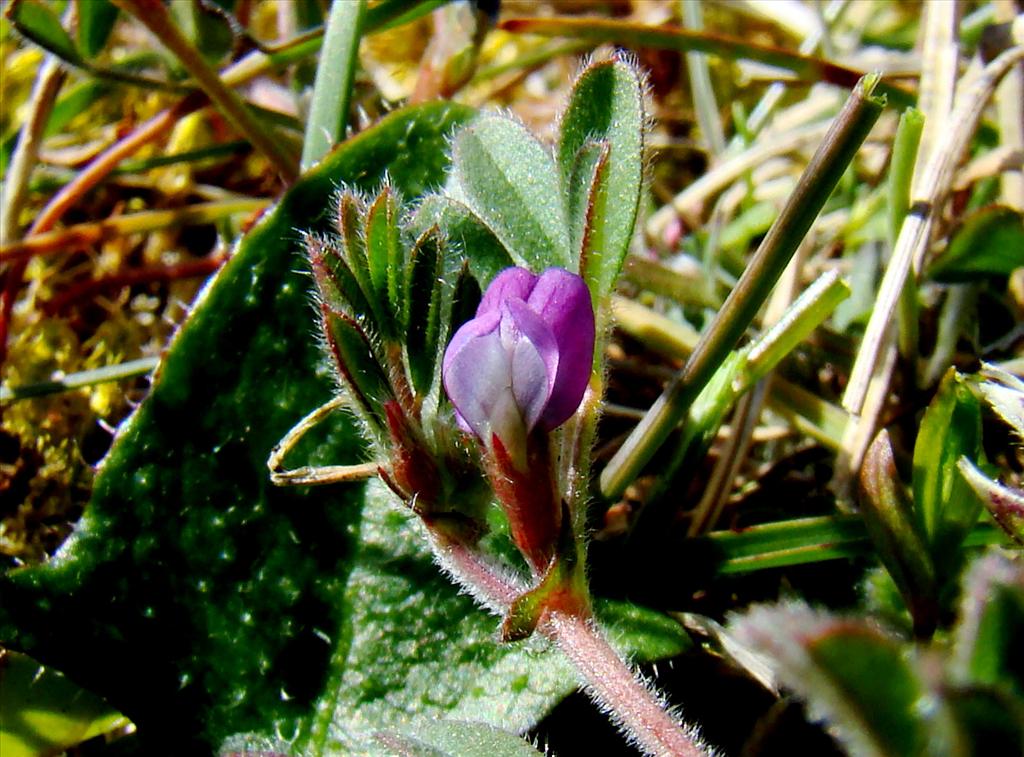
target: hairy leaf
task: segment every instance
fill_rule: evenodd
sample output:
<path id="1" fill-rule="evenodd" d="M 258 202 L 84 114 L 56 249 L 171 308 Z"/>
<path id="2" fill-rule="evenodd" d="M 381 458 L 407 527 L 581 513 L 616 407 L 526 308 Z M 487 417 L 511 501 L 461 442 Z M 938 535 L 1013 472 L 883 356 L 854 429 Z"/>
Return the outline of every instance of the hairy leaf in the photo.
<path id="1" fill-rule="evenodd" d="M 558 163 L 563 190 L 569 198 L 582 190 L 578 182 L 583 182 L 587 211 L 571 216 L 574 253 L 580 254 L 580 273 L 588 282 L 596 303 L 612 291 L 631 241 L 639 204 L 643 170 L 643 154 L 646 123 L 642 80 L 636 66 L 621 59 L 592 63 L 576 81 L 569 104 L 563 116 L 558 151 Z M 583 171 L 577 162 L 593 163 L 592 151 L 595 144 L 606 145 L 607 154 L 600 162 L 600 170 Z"/>
<path id="2" fill-rule="evenodd" d="M 488 114 L 477 119 L 469 126 L 459 131 L 453 145 L 454 178 L 457 184 L 454 197 L 463 202 L 484 221 L 517 262 L 539 273 L 549 266 L 559 266 L 575 271 L 577 267 L 575 257 L 570 251 L 564 204 L 556 168 L 549 153 L 524 126 L 508 117 Z"/>

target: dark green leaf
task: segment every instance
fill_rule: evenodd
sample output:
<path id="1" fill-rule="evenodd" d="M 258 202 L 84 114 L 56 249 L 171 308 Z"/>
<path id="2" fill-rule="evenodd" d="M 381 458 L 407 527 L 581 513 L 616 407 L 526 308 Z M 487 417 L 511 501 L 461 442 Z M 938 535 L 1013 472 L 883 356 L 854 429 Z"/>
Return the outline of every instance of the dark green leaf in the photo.
<path id="1" fill-rule="evenodd" d="M 563 190 L 569 198 L 580 191 L 575 182 L 592 179 L 586 184 L 589 210 L 583 214 L 571 216 L 573 241 L 579 243 L 580 271 L 587 281 L 596 300 L 600 300 L 614 288 L 632 237 L 639 204 L 643 170 L 643 154 L 646 123 L 642 79 L 636 67 L 622 60 L 609 60 L 591 64 L 575 82 L 570 101 L 562 119 L 561 136 L 558 148 L 558 162 Z M 606 145 L 607 155 L 600 170 L 588 170 L 576 163 L 592 164 L 595 156 L 585 157 L 579 153 L 592 151 L 594 143 Z M 587 224 L 582 231 L 576 225 L 581 218 Z"/>
<path id="2" fill-rule="evenodd" d="M 1015 269 L 1024 265 L 1024 217 L 1020 212 L 1007 207 L 991 206 L 977 211 L 966 219 L 963 224 L 954 234 L 947 249 L 936 260 L 928 272 L 929 277 L 939 282 L 960 282 L 976 280 L 991 276 L 1007 276 Z"/>
<path id="3" fill-rule="evenodd" d="M 424 395 L 428 393 L 433 382 L 438 353 L 441 326 L 442 294 L 445 278 L 443 269 L 446 250 L 437 230 L 429 230 L 418 239 L 412 249 L 408 267 L 409 279 L 406 310 L 408 314 L 408 325 L 406 341 L 412 383 L 418 393 Z"/>
<path id="4" fill-rule="evenodd" d="M 304 238 L 306 250 L 318 291 L 323 302 L 336 312 L 345 313 L 353 317 L 364 321 L 371 311 L 363 290 L 336 244 L 336 238 L 307 233 Z"/>
<path id="5" fill-rule="evenodd" d="M 387 316 L 395 316 L 396 323 L 401 323 L 401 309 L 405 264 L 400 232 L 398 200 L 390 187 L 385 186 L 371 205 L 366 218 L 366 246 L 370 280 L 377 299 L 387 303 Z"/>
<path id="6" fill-rule="evenodd" d="M 413 733 L 387 733 L 378 735 L 378 740 L 398 757 L 539 757 L 540 753 L 517 735 L 485 724 L 456 721 L 444 721 L 428 723 L 419 723 Z"/>
<path id="7" fill-rule="evenodd" d="M 349 395 L 363 416 L 374 424 L 381 433 L 386 429 L 386 415 L 382 405 L 393 398 L 387 377 L 374 355 L 370 341 L 355 320 L 344 314 L 323 306 L 324 332 L 337 369 L 349 389 Z"/>
<path id="8" fill-rule="evenodd" d="M 330 491 L 273 488 L 265 467 L 269 451 L 296 421 L 330 397 L 335 388 L 313 335 L 308 276 L 299 270 L 295 229 L 330 230 L 329 199 L 339 182 L 377 187 L 386 170 L 402 193 L 415 197 L 443 179 L 447 133 L 472 113 L 464 107 L 440 103 L 394 114 L 344 146 L 296 185 L 250 233 L 182 329 L 158 371 L 149 398 L 122 429 L 96 483 L 92 501 L 60 558 L 42 566 L 10 572 L 0 580 L 0 642 L 26 651 L 102 695 L 138 725 L 140 736 L 163 753 L 208 754 L 233 733 L 283 734 L 287 738 L 310 732 L 321 703 L 335 701 L 354 622 L 348 604 L 364 603 L 368 615 L 382 600 L 367 568 L 360 592 L 349 592 L 349 579 L 370 552 L 358 546 L 364 489 L 347 485 Z M 421 587 L 426 608 L 447 592 L 446 629 L 438 629 L 439 646 L 455 657 L 472 658 L 472 649 L 488 645 L 495 625 L 438 579 Z M 335 422 L 294 453 L 312 464 L 351 462 L 364 447 L 350 424 Z M 409 663 L 408 648 L 420 638 L 402 637 L 397 626 L 390 657 Z M 338 726 L 355 733 L 359 710 L 338 710 Z M 523 722 L 532 721 L 555 700 L 545 693 L 540 709 L 518 711 Z M 433 570 L 420 554 L 416 578 Z M 349 674 L 376 677 L 371 659 L 366 668 Z M 410 699 L 395 706 L 413 708 Z"/>
<path id="9" fill-rule="evenodd" d="M 104 47 L 117 20 L 119 9 L 107 0 L 77 0 L 78 25 L 77 32 L 78 46 L 83 56 L 89 58 L 96 56 Z"/>
<path id="10" fill-rule="evenodd" d="M 12 3 L 5 13 L 19 31 L 34 42 L 68 62 L 78 65 L 83 61 L 70 36 L 63 27 L 59 18 L 52 5 L 43 3 L 38 0 L 21 0 Z"/>
<path id="11" fill-rule="evenodd" d="M 948 577 L 959 569 L 957 557 L 964 537 L 977 521 L 982 504 L 957 469 L 957 462 L 962 455 L 975 462 L 981 455 L 981 414 L 978 400 L 955 369 L 951 368 L 943 379 L 921 422 L 914 450 L 912 486 L 915 510 L 927 545 L 939 569 Z"/>
<path id="12" fill-rule="evenodd" d="M 760 606 L 733 621 L 732 627 L 737 639 L 773 660 L 778 680 L 808 702 L 812 716 L 827 720 L 853 755 L 897 757 L 940 753 L 939 746 L 946 740 L 949 726 L 940 707 L 922 708 L 920 703 L 929 695 L 915 666 L 901 646 L 893 639 L 863 622 L 832 617 L 798 603 L 774 607 Z"/>
<path id="13" fill-rule="evenodd" d="M 456 135 L 453 147 L 454 186 L 450 187 L 454 199 L 463 202 L 482 219 L 518 263 L 537 272 L 553 265 L 577 271 L 577 260 L 570 250 L 563 198 L 555 165 L 549 153 L 524 126 L 508 117 L 487 114 L 475 120 Z"/>

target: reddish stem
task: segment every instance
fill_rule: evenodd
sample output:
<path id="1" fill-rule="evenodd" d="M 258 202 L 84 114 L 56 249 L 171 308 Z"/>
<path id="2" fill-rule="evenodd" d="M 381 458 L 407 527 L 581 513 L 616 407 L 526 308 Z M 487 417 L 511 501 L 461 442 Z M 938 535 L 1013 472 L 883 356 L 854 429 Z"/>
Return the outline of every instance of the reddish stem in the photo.
<path id="1" fill-rule="evenodd" d="M 106 289 L 124 287 L 141 283 L 169 281 L 187 278 L 206 276 L 216 271 L 224 262 L 226 258 L 222 255 L 215 255 L 205 258 L 172 265 L 142 267 L 106 277 L 84 281 L 44 303 L 42 309 L 44 313 L 51 316 L 63 311 L 76 301 L 86 298 Z"/>
<path id="2" fill-rule="evenodd" d="M 555 644 L 575 666 L 590 697 L 605 710 L 628 737 L 649 755 L 679 755 L 683 757 L 703 757 L 709 754 L 692 729 L 682 724 L 666 710 L 666 705 L 650 686 L 631 671 L 596 626 L 589 614 L 548 611 L 537 629 Z M 439 562 L 457 582 L 479 601 L 497 614 L 504 614 L 526 588 L 514 577 L 506 573 L 478 551 L 462 543 L 444 539 L 435 533 L 433 537 L 435 554 Z"/>

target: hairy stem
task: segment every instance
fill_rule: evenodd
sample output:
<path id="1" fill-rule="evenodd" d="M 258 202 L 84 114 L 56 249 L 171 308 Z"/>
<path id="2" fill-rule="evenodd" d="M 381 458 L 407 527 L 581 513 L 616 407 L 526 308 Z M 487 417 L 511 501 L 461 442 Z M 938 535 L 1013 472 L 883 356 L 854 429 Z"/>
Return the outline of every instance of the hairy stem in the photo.
<path id="1" fill-rule="evenodd" d="M 652 755 L 678 755 L 686 757 L 709 754 L 691 728 L 684 725 L 667 711 L 666 704 L 650 685 L 631 670 L 605 638 L 591 617 L 557 611 L 547 611 L 537 629 L 558 647 L 575 666 L 586 692 L 612 719 L 635 745 Z M 451 577 L 481 603 L 497 614 L 504 614 L 527 587 L 517 578 L 492 562 L 488 557 L 463 543 L 447 539 L 437 533 L 431 533 L 436 559 Z"/>
<path id="2" fill-rule="evenodd" d="M 647 753 L 657 755 L 701 756 L 709 753 L 691 731 L 675 719 L 667 710 L 665 704 L 655 691 L 628 668 L 591 619 L 552 611 L 547 616 L 538 629 L 556 644 L 574 665 L 584 682 L 586 691 L 610 716 L 630 739 Z"/>

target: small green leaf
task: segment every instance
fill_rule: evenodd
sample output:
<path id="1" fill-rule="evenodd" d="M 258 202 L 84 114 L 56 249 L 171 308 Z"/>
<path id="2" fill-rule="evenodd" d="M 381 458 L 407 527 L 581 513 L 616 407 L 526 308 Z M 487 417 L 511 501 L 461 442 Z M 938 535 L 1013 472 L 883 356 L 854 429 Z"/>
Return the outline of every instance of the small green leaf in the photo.
<path id="1" fill-rule="evenodd" d="M 954 234 L 945 252 L 938 257 L 927 273 L 930 279 L 941 282 L 961 282 L 983 279 L 990 276 L 1007 276 L 1016 268 L 1024 266 L 1024 216 L 1018 211 L 1007 207 L 991 206 L 977 211 L 966 219 L 963 224 Z"/>
<path id="2" fill-rule="evenodd" d="M 607 176 L 610 147 L 606 141 L 588 141 L 577 151 L 570 175 L 566 181 L 567 205 L 570 233 L 570 243 L 575 255 L 579 258 L 581 271 L 585 271 L 593 263 L 591 257 L 602 254 L 597 246 L 602 224 L 597 221 L 607 210 Z M 595 303 L 601 294 L 599 282 L 587 278 Z"/>
<path id="3" fill-rule="evenodd" d="M 361 311 L 357 311 L 357 315 L 368 319 L 372 322 L 374 331 L 387 342 L 397 340 L 398 329 L 386 305 L 387 293 L 385 288 L 377 288 L 374 283 L 370 265 L 366 225 L 368 213 L 366 203 L 359 193 L 347 189 L 342 191 L 338 199 L 337 224 L 341 239 L 342 254 L 360 289 L 368 309 Z"/>
<path id="4" fill-rule="evenodd" d="M 778 606 L 760 606 L 733 620 L 730 626 L 737 639 L 773 661 L 778 680 L 808 702 L 812 717 L 826 720 L 853 755 L 879 757 L 917 757 L 923 754 L 937 754 L 949 731 L 946 713 L 939 707 L 921 708 L 929 694 L 915 665 L 898 642 L 867 623 L 833 617 L 798 603 Z"/>
<path id="5" fill-rule="evenodd" d="M 558 147 L 558 163 L 563 190 L 570 199 L 580 191 L 575 182 L 592 177 L 587 184 L 588 212 L 573 217 L 573 241 L 579 243 L 580 273 L 588 282 L 596 303 L 612 291 L 616 282 L 631 241 L 638 211 L 643 173 L 643 155 L 646 119 L 643 95 L 644 85 L 637 67 L 620 59 L 592 63 L 575 82 L 569 104 L 563 116 L 560 141 Z M 586 169 L 586 165 L 595 165 L 594 145 L 602 143 L 607 146 L 607 155 L 600 170 Z M 575 225 L 581 217 L 586 223 L 582 231 Z"/>
<path id="6" fill-rule="evenodd" d="M 978 460 L 982 454 L 980 403 L 961 376 L 952 367 L 943 379 L 921 422 L 914 450 L 912 484 L 915 510 L 927 545 L 939 569 L 949 577 L 959 570 L 958 554 L 964 537 L 978 519 L 982 505 L 955 465 L 962 455 L 971 460 Z"/>
<path id="7" fill-rule="evenodd" d="M 386 418 L 383 408 L 383 403 L 393 398 L 388 380 L 374 356 L 370 341 L 355 320 L 344 314 L 323 306 L 324 331 L 337 368 L 349 388 L 351 397 L 367 419 L 372 421 L 382 431 L 386 426 Z"/>
<path id="8" fill-rule="evenodd" d="M 457 133 L 453 144 L 454 199 L 464 202 L 491 230 L 518 263 L 538 272 L 548 267 L 559 266 L 574 271 L 578 269 L 575 256 L 571 254 L 563 201 L 557 172 L 550 154 L 524 126 L 508 117 L 487 114 L 477 119 Z"/>
<path id="9" fill-rule="evenodd" d="M 435 226 L 441 229 L 453 250 L 459 252 L 469 263 L 470 269 L 483 289 L 501 271 L 516 264 L 509 252 L 490 229 L 481 222 L 466 205 L 441 195 L 427 195 L 419 205 L 411 223 L 413 231 L 418 235 Z"/>
<path id="10" fill-rule="evenodd" d="M 306 250 L 320 297 L 334 311 L 347 314 L 357 319 L 364 320 L 371 311 L 363 291 L 340 251 L 335 244 L 336 238 L 307 233 L 303 236 Z"/>
<path id="11" fill-rule="evenodd" d="M 1024 659 L 1021 655 L 1020 643 L 1024 635 L 1024 567 L 993 552 L 981 558 L 972 565 L 965 580 L 959 620 L 954 633 L 954 649 L 951 673 L 960 684 L 1004 687 L 1018 698 L 1024 697 Z"/>
<path id="12" fill-rule="evenodd" d="M 860 477 L 863 492 L 861 512 L 868 532 L 881 560 L 890 573 L 914 619 L 918 634 L 928 636 L 933 632 L 937 622 L 936 586 L 934 565 L 918 530 L 911 503 L 898 477 L 888 434 L 884 429 L 876 437 L 866 454 Z"/>
<path id="13" fill-rule="evenodd" d="M 0 658 L 0 752 L 6 757 L 32 757 L 43 754 L 57 754 L 78 744 L 128 723 L 126 719 L 99 698 L 75 685 L 60 673 L 40 665 L 27 656 L 6 651 Z"/>
<path id="14" fill-rule="evenodd" d="M 540 757 L 541 754 L 516 734 L 486 724 L 455 721 L 427 722 L 417 722 L 412 733 L 400 733 L 390 732 L 378 734 L 377 739 L 398 757 Z"/>
<path id="15" fill-rule="evenodd" d="M 119 9 L 107 0 L 77 0 L 78 26 L 77 31 L 78 45 L 84 57 L 91 58 L 97 55 L 104 47 L 117 20 Z"/>
<path id="16" fill-rule="evenodd" d="M 366 248 L 370 280 L 377 298 L 388 303 L 389 314 L 395 317 L 396 323 L 401 323 L 401 307 L 405 264 L 399 224 L 399 203 L 394 191 L 386 185 L 371 205 L 366 218 Z"/>
<path id="17" fill-rule="evenodd" d="M 433 383 L 438 351 L 441 324 L 442 290 L 444 285 L 443 260 L 446 250 L 435 227 L 428 231 L 417 240 L 410 253 L 408 290 L 406 296 L 408 319 L 406 341 L 408 360 L 413 386 L 419 394 L 426 395 Z"/>
<path id="18" fill-rule="evenodd" d="M 77 50 L 71 37 L 63 27 L 59 18 L 52 5 L 33 0 L 22 0 L 11 4 L 6 11 L 6 15 L 23 35 L 64 60 L 75 65 L 82 63 L 82 59 Z"/>

